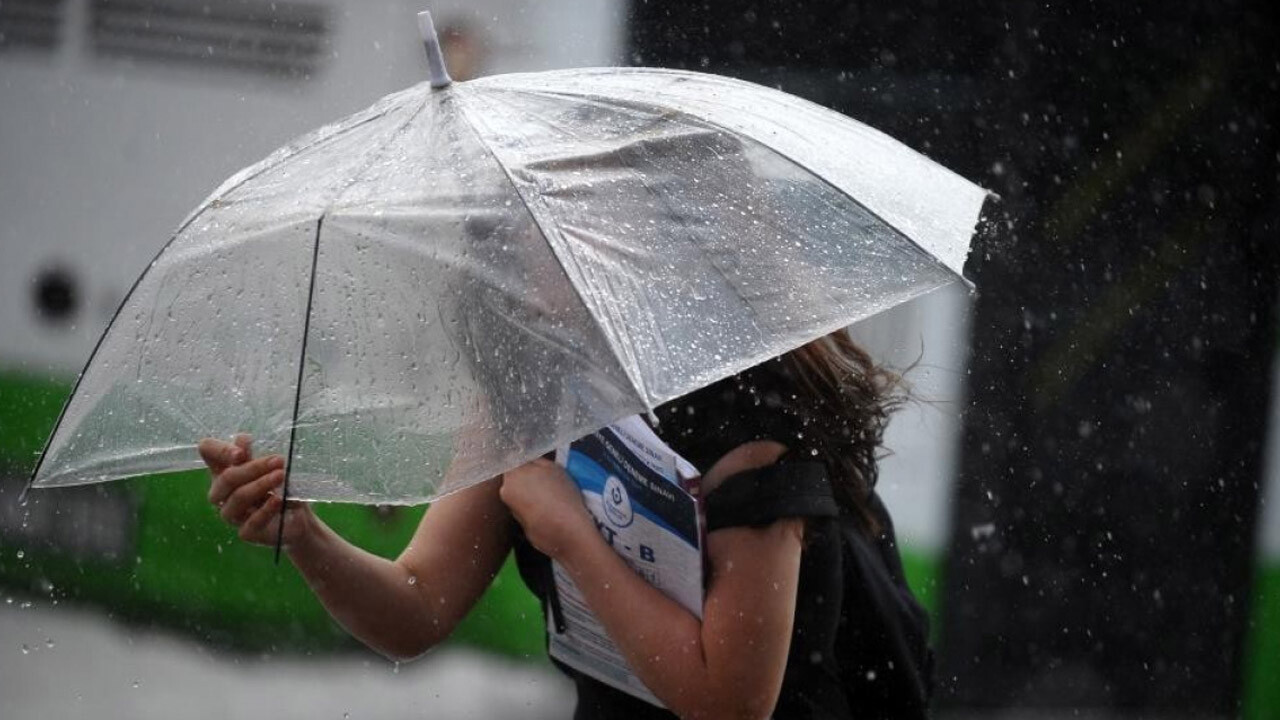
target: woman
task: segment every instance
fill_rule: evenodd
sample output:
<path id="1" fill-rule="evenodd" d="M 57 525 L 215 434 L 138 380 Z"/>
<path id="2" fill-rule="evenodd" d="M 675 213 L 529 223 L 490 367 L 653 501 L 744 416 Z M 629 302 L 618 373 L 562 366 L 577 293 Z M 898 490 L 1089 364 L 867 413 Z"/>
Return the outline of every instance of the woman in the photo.
<path id="1" fill-rule="evenodd" d="M 638 577 L 604 542 L 582 504 L 580 492 L 554 463 L 541 459 L 433 503 L 401 557 L 388 562 L 342 541 L 301 503 L 287 513 L 283 539 L 290 557 L 336 620 L 371 647 L 394 658 L 414 658 L 445 638 L 477 600 L 514 547 L 525 579 L 544 602 L 547 557 L 565 567 L 640 679 L 679 718 L 920 717 L 925 711 L 929 657 L 924 616 L 904 584 L 888 517 L 873 492 L 876 456 L 897 378 L 879 369 L 841 331 L 658 409 L 658 435 L 705 472 L 701 484 L 708 514 L 706 601 L 701 621 Z M 241 435 L 234 444 L 205 439 L 199 448 L 214 475 L 209 498 L 247 541 L 272 545 L 281 499 L 273 492 L 283 481 L 283 461 L 276 457 L 251 459 L 248 439 Z M 672 715 L 565 668 L 579 686 L 578 718 L 658 718 Z"/>

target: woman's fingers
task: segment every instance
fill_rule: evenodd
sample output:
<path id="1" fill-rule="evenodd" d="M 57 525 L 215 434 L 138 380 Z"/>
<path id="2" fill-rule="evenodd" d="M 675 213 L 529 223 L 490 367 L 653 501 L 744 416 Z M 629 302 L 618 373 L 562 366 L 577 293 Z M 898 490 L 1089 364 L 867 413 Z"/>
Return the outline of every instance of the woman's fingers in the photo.
<path id="1" fill-rule="evenodd" d="M 263 503 L 272 490 L 284 481 L 284 469 L 275 469 L 257 478 L 241 485 L 232 492 L 221 505 L 220 515 L 230 524 L 241 524 L 245 518 Z"/>
<path id="2" fill-rule="evenodd" d="M 239 537 L 244 540 L 261 542 L 267 538 L 273 520 L 277 522 L 283 501 L 279 495 L 271 494 L 239 527 Z"/>
<path id="3" fill-rule="evenodd" d="M 211 503 L 220 506 L 240 487 L 255 480 L 272 471 L 283 468 L 284 464 L 283 457 L 271 455 L 253 460 L 231 467 L 216 475 L 210 487 L 208 498 Z"/>
<path id="4" fill-rule="evenodd" d="M 228 523 L 239 528 L 239 535 L 244 540 L 257 543 L 266 542 L 270 523 L 283 508 L 283 500 L 272 492 L 283 483 L 285 478 L 285 460 L 276 454 L 254 459 L 252 453 L 253 438 L 247 434 L 239 433 L 229 442 L 207 437 L 198 444 L 199 454 L 213 475 L 208 498 L 211 503 L 218 507 L 220 516 Z"/>
<path id="5" fill-rule="evenodd" d="M 232 492 L 240 486 L 252 481 L 269 472 L 283 468 L 285 463 L 283 457 L 276 455 L 268 455 L 232 467 L 223 472 L 220 478 L 224 483 L 230 484 Z"/>
<path id="6" fill-rule="evenodd" d="M 252 458 L 252 437 L 244 432 L 236 435 L 230 443 L 213 438 L 204 438 L 198 444 L 197 449 L 202 459 L 214 475 L 218 475 L 228 468 L 242 463 Z"/>
<path id="7" fill-rule="evenodd" d="M 244 454 L 245 451 L 236 445 L 212 438 L 206 438 L 201 440 L 197 447 L 199 454 L 212 473 L 216 475 L 247 458 Z"/>

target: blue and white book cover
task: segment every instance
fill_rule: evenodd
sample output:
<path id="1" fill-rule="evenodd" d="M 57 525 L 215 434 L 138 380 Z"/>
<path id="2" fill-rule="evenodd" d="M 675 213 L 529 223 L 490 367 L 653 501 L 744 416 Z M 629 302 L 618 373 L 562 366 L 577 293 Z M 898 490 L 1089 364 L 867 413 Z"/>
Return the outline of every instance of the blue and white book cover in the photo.
<path id="1" fill-rule="evenodd" d="M 639 416 L 633 416 L 585 437 L 558 451 L 557 459 L 582 491 L 584 502 L 602 536 L 636 573 L 701 619 L 703 602 L 702 523 L 696 498 L 685 489 L 698 472 L 661 441 Z M 551 633 L 551 653 L 554 658 L 606 683 L 655 704 L 661 704 L 635 676 L 562 567 L 553 563 L 563 631 Z"/>

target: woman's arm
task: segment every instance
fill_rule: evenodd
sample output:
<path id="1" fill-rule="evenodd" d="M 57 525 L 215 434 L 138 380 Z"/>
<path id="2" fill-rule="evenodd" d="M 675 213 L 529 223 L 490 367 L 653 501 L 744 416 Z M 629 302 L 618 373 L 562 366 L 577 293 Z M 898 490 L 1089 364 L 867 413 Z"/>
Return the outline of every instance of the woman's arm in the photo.
<path id="1" fill-rule="evenodd" d="M 500 568 L 510 548 L 510 515 L 498 496 L 500 485 L 495 479 L 439 499 L 428 509 L 407 548 L 393 562 L 366 552 L 346 542 L 301 503 L 290 503 L 286 514 L 285 551 L 325 607 L 344 628 L 374 650 L 397 660 L 418 656 L 447 637 L 478 599 Z M 209 498 L 247 542 L 274 544 L 282 499 L 274 491 L 283 480 L 282 462 L 276 457 L 250 458 L 247 438 L 234 445 L 213 440 L 202 441 L 199 449 L 214 476 Z"/>
<path id="2" fill-rule="evenodd" d="M 556 466 L 536 461 L 506 476 L 502 493 L 536 546 L 556 558 L 571 576 L 638 676 L 669 708 L 684 718 L 766 718 L 772 713 L 781 688 L 794 617 L 804 521 L 797 519 L 780 520 L 764 528 L 728 528 L 709 533 L 708 548 L 711 576 L 701 621 L 636 575 L 600 536 L 569 480 L 554 477 Z M 776 443 L 750 443 L 725 456 L 703 480 L 708 493 L 719 480 L 742 471 L 770 464 L 786 449 Z M 566 502 L 571 493 L 576 503 Z"/>
<path id="3" fill-rule="evenodd" d="M 408 659 L 420 655 L 448 637 L 494 579 L 510 549 L 509 515 L 498 497 L 499 483 L 494 479 L 435 501 L 424 515 L 410 543 L 395 561 L 389 561 L 352 546 L 311 514 L 313 528 L 288 548 L 289 556 L 331 615 L 349 632 L 373 649 L 393 659 Z"/>

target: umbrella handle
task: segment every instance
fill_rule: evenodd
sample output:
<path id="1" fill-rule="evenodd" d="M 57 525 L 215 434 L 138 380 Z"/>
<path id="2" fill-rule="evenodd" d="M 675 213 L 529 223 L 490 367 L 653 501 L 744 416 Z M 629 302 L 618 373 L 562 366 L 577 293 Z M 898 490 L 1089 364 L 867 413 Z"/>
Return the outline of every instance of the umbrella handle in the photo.
<path id="1" fill-rule="evenodd" d="M 422 11 L 417 14 L 418 24 L 423 41 L 429 68 L 431 87 L 437 89 L 445 88 L 453 82 L 447 71 L 436 30 L 429 11 Z"/>

